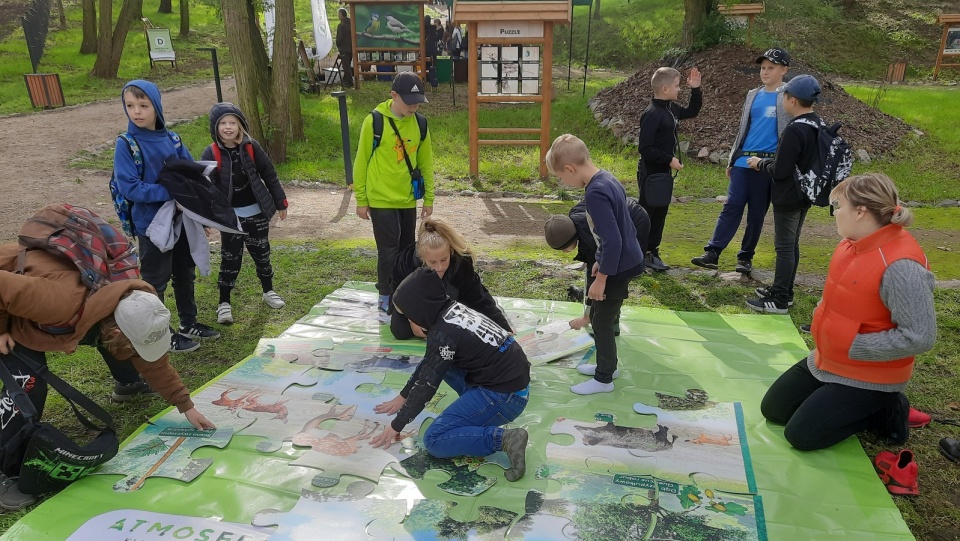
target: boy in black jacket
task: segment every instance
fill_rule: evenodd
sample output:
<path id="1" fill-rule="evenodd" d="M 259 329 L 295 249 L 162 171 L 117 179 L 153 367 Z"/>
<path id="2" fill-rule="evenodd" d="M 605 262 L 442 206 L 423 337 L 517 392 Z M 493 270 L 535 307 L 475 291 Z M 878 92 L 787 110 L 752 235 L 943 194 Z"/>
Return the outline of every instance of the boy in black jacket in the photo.
<path id="1" fill-rule="evenodd" d="M 659 250 L 669 205 L 653 207 L 644 199 L 644 184 L 649 176 L 658 173 L 670 173 L 681 170 L 683 166 L 676 154 L 678 148 L 677 121 L 697 117 L 702 105 L 701 74 L 697 68 L 692 69 L 687 81 L 691 89 L 690 102 L 686 108 L 674 103 L 679 94 L 681 74 L 676 69 L 663 67 L 657 70 L 650 81 L 654 91 L 654 98 L 641 115 L 638 146 L 640 155 L 637 174 L 641 205 L 649 215 L 651 226 L 647 242 L 643 243 L 646 250 L 645 265 L 655 271 L 665 271 L 670 268 L 660 259 Z"/>
<path id="2" fill-rule="evenodd" d="M 592 285 L 594 278 L 591 273 L 593 265 L 596 261 L 597 244 L 589 225 L 585 199 L 581 199 L 577 204 L 572 207 L 567 216 L 553 214 L 545 224 L 545 239 L 551 248 L 568 252 L 577 251 L 574 260 L 585 263 L 585 286 L 579 293 L 580 300 L 585 300 L 585 310 L 583 316 L 571 322 L 571 326 L 583 327 L 590 322 L 590 302 L 584 294 Z M 642 251 L 650 230 L 650 221 L 646 212 L 634 198 L 627 198 L 628 211 L 637 231 L 637 238 Z M 619 336 L 619 322 L 617 321 L 615 335 Z"/>
<path id="3" fill-rule="evenodd" d="M 417 416 L 434 395 L 443 380 L 460 396 L 436 418 L 423 434 L 423 442 L 427 452 L 436 457 L 475 456 L 484 457 L 502 449 L 508 456 L 512 466 L 504 474 L 509 481 L 515 481 L 524 475 L 528 433 L 522 428 L 505 429 L 500 426 L 516 420 L 529 402 L 530 364 L 513 335 L 485 316 L 448 297 L 441 279 L 433 269 L 420 268 L 404 279 L 392 296 L 393 308 L 427 331 L 425 356 L 398 396 L 375 407 L 375 412 L 397 416 L 382 432 L 371 440 L 371 446 L 386 448 L 395 442 L 405 426 Z"/>
<path id="4" fill-rule="evenodd" d="M 785 84 L 783 104 L 786 112 L 794 118 L 783 131 L 775 158 L 750 157 L 747 162 L 748 166 L 773 178 L 772 198 L 775 231 L 774 240 L 776 256 L 774 283 L 771 288 L 757 288 L 759 298 L 747 300 L 747 307 L 758 312 L 785 314 L 793 303 L 795 280 L 799 263 L 799 239 L 803 223 L 811 202 L 798 188 L 797 171 L 808 171 L 818 149 L 818 129 L 797 120 L 805 119 L 813 122 L 822 129 L 827 129 L 822 120 L 813 110 L 813 106 L 822 90 L 817 80 L 809 75 L 798 75 Z"/>

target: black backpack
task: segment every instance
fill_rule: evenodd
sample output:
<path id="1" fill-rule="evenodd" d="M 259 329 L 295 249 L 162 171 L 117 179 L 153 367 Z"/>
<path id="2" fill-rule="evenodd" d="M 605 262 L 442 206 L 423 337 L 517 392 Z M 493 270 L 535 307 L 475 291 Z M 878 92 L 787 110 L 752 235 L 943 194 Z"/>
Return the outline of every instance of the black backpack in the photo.
<path id="1" fill-rule="evenodd" d="M 807 118 L 797 118 L 792 121 L 814 127 L 817 131 L 817 151 L 808 171 L 795 170 L 795 177 L 799 191 L 814 205 L 824 207 L 829 206 L 829 194 L 842 180 L 850 176 L 854 160 L 852 150 L 848 143 L 837 134 L 843 123 L 837 122 L 828 128 L 821 120 L 819 124 Z"/>

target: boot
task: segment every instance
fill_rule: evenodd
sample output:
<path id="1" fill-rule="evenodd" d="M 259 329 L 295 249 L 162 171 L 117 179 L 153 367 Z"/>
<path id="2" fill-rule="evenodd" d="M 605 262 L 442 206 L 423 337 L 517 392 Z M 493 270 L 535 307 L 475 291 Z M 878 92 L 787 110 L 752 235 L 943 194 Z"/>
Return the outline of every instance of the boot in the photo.
<path id="1" fill-rule="evenodd" d="M 502 436 L 502 449 L 507 455 L 511 464 L 511 468 L 505 471 L 505 476 L 508 481 L 515 481 L 523 477 L 525 473 L 525 452 L 528 440 L 528 434 L 525 429 L 519 428 L 517 429 L 506 429 Z"/>

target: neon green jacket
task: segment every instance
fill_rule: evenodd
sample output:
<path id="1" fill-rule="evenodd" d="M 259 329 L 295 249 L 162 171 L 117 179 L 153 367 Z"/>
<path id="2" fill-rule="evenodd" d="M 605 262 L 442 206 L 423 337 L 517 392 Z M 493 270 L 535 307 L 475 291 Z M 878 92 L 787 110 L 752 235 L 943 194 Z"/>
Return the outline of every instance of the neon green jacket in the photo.
<path id="1" fill-rule="evenodd" d="M 415 115 L 410 115 L 401 119 L 391 111 L 392 98 L 378 105 L 375 109 L 384 115 L 384 126 L 380 146 L 373 150 L 373 124 L 372 115 L 367 115 L 362 124 L 353 173 L 355 194 L 357 205 L 375 208 L 416 208 L 417 202 L 413 196 L 411 178 L 396 136 L 387 118 L 393 118 L 403 140 L 413 168 L 420 168 L 425 186 L 424 206 L 434 206 L 434 183 L 431 136 L 429 129 L 424 140 L 420 142 L 420 131 Z"/>

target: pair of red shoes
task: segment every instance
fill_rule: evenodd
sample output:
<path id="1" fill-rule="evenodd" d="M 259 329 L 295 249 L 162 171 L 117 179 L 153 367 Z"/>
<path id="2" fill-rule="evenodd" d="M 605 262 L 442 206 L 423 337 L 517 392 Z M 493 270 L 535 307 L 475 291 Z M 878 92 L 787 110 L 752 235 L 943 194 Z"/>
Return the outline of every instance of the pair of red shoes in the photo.
<path id="1" fill-rule="evenodd" d="M 911 450 L 905 449 L 896 454 L 886 450 L 881 452 L 874 458 L 874 465 L 883 483 L 891 494 L 900 495 L 918 495 L 918 466 Z M 908 427 L 913 428 L 921 428 L 926 426 L 933 420 L 930 415 L 910 407 L 908 415 Z"/>

